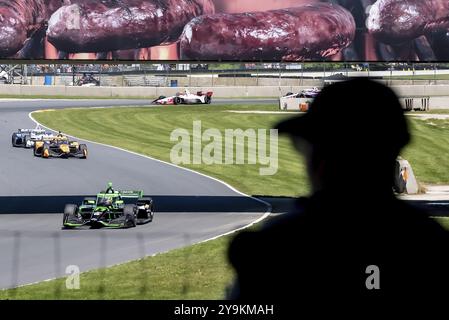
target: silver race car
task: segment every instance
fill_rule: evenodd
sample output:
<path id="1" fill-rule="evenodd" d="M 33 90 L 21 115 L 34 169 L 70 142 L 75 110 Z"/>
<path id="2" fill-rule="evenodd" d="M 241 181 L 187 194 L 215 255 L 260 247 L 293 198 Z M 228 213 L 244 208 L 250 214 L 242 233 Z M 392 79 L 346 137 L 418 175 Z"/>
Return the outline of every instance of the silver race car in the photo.
<path id="1" fill-rule="evenodd" d="M 12 134 L 12 147 L 19 147 L 32 148 L 36 142 L 45 139 L 50 139 L 55 137 L 54 133 L 43 129 L 39 125 L 34 129 L 20 129 Z"/>

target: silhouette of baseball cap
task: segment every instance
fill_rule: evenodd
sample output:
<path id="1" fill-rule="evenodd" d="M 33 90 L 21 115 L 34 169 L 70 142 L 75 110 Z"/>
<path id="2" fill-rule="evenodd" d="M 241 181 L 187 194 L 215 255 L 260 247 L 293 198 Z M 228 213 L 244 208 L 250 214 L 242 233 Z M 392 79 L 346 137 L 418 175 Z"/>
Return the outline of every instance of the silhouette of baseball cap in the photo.
<path id="1" fill-rule="evenodd" d="M 291 118 L 278 123 L 275 127 L 279 132 L 303 138 L 308 141 L 323 148 L 344 149 L 345 145 L 362 150 L 368 145 L 372 148 L 385 148 L 399 150 L 408 143 L 410 138 L 404 112 L 397 96 L 391 89 L 380 83 L 366 78 L 357 78 L 351 80 L 335 83 L 325 87 L 315 98 L 306 114 Z"/>

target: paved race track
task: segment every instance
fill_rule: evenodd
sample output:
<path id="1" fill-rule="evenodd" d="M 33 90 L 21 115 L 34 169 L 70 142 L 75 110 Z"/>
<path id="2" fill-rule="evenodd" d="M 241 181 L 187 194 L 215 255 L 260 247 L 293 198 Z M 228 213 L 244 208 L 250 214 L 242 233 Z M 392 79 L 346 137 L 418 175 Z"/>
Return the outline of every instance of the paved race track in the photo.
<path id="1" fill-rule="evenodd" d="M 11 133 L 19 128 L 35 127 L 35 123 L 28 116 L 29 112 L 40 109 L 93 106 L 148 105 L 147 100 L 46 100 L 12 101 L 0 101 L 0 253 L 0 288 L 6 288 L 63 276 L 68 265 L 77 265 L 82 271 L 115 264 L 199 242 L 247 225 L 263 216 L 267 210 L 267 205 L 242 195 L 220 182 L 193 172 L 109 147 L 88 143 L 89 155 L 88 160 L 74 159 L 43 159 L 34 157 L 31 150 L 11 147 Z M 112 181 L 117 189 L 142 189 L 155 199 L 156 214 L 153 223 L 126 230 L 61 230 L 62 214 L 65 203 L 77 203 L 85 196 L 92 195 L 104 188 L 107 181 Z M 273 100 L 244 100 L 245 103 L 273 103 Z M 215 103 L 243 102 L 216 99 Z"/>

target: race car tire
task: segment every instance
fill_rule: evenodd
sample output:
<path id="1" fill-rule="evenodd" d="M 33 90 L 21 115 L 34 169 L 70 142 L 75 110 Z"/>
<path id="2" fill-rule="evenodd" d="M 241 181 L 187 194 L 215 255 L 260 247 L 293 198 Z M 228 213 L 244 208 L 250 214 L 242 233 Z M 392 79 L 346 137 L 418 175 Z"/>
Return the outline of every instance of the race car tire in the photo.
<path id="1" fill-rule="evenodd" d="M 152 222 L 154 219 L 154 205 L 152 202 L 149 215 L 149 221 L 147 222 Z"/>
<path id="2" fill-rule="evenodd" d="M 63 218 L 63 226 L 69 218 L 71 216 L 75 216 L 77 211 L 77 205 L 73 204 L 66 204 L 64 211 Z"/>
<path id="3" fill-rule="evenodd" d="M 126 204 L 124 207 L 123 212 L 125 220 L 124 222 L 124 226 L 125 228 L 136 227 L 137 224 L 136 219 L 135 210 L 135 206 L 131 204 Z"/>
<path id="4" fill-rule="evenodd" d="M 205 104 L 211 104 L 211 98 L 208 96 L 206 96 L 205 99 Z"/>
<path id="5" fill-rule="evenodd" d="M 38 157 L 42 155 L 38 153 L 38 148 L 34 147 L 33 149 L 33 153 L 35 157 Z"/>
<path id="6" fill-rule="evenodd" d="M 41 158 L 49 158 L 50 156 L 50 151 L 48 147 L 46 146 L 44 146 L 42 152 L 41 156 L 43 157 Z"/>
<path id="7" fill-rule="evenodd" d="M 144 197 L 140 199 L 139 198 L 138 202 L 150 203 L 150 210 L 148 218 L 147 216 L 148 221 L 146 222 L 152 222 L 154 218 L 154 203 L 152 198 L 150 197 Z"/>
<path id="8" fill-rule="evenodd" d="M 16 133 L 13 133 L 12 138 L 12 145 L 13 147 L 17 147 L 17 146 L 16 142 L 15 144 L 17 137 Z"/>
<path id="9" fill-rule="evenodd" d="M 174 104 L 177 105 L 182 103 L 182 102 L 181 98 L 177 97 L 175 97 L 173 101 Z"/>
<path id="10" fill-rule="evenodd" d="M 87 145 L 83 144 L 80 144 L 79 147 L 80 152 L 84 153 L 83 154 L 83 156 L 81 156 L 81 159 L 87 159 L 88 153 Z"/>

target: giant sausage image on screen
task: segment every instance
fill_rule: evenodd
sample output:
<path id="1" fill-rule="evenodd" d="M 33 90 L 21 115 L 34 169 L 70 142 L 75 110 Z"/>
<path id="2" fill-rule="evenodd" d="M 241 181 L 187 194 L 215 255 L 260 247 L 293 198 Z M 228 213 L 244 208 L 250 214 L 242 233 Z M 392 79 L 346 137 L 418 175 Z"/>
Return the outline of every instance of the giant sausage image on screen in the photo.
<path id="1" fill-rule="evenodd" d="M 165 42 L 177 40 L 186 24 L 192 19 L 203 14 L 209 14 L 214 12 L 214 6 L 211 0 L 105 0 L 101 1 L 89 0 L 72 0 L 70 5 L 62 6 L 52 15 L 48 23 L 47 38 L 57 49 L 67 52 L 99 52 L 155 46 Z"/>
<path id="2" fill-rule="evenodd" d="M 46 20 L 50 17 L 52 13 L 64 4 L 66 0 L 0 0 L 0 57 L 4 58 L 13 56 L 26 45 L 31 36 L 36 33 L 40 33 L 45 27 Z"/>
<path id="3" fill-rule="evenodd" d="M 44 0 L 47 10 L 47 18 L 49 18 L 51 14 L 55 12 L 57 9 L 66 4 L 70 4 L 70 0 Z"/>
<path id="4" fill-rule="evenodd" d="M 399 44 L 416 38 L 429 32 L 449 29 L 449 1 L 445 0 L 378 0 L 370 9 L 367 25 L 369 32 L 375 36 L 378 40 L 388 44 Z"/>
<path id="5" fill-rule="evenodd" d="M 186 26 L 180 38 L 181 59 L 190 60 L 242 60 L 297 61 L 309 59 L 320 59 L 334 55 L 350 44 L 355 36 L 355 22 L 350 12 L 340 6 L 326 3 L 317 3 L 291 8 L 260 12 L 232 14 L 218 14 L 202 16 L 194 19 Z"/>
<path id="6" fill-rule="evenodd" d="M 25 42 L 34 31 L 40 28 L 45 21 L 46 15 L 46 8 L 44 0 L 0 0 L 0 57 L 8 57 L 16 53 L 24 46 Z"/>

